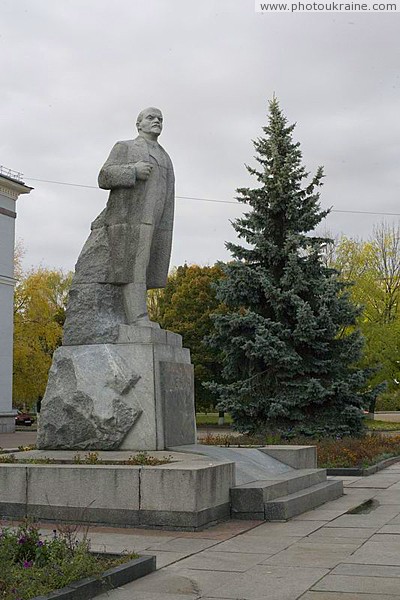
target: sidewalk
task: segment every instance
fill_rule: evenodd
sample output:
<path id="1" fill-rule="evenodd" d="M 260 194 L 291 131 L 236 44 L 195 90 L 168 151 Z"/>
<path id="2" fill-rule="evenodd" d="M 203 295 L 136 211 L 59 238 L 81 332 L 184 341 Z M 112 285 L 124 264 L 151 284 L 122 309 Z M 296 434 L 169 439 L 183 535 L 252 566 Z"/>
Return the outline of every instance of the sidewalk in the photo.
<path id="1" fill-rule="evenodd" d="M 0 448 L 6 449 L 13 448 L 17 448 L 20 446 L 24 446 L 35 445 L 37 433 L 36 428 L 26 427 L 27 428 L 11 433 L 0 433 Z M 210 435 L 221 433 L 221 431 L 217 429 L 207 428 L 202 427 L 198 429 L 199 442 L 206 434 L 212 434 Z M 228 431 L 226 433 L 232 434 L 232 432 Z"/>
<path id="2" fill-rule="evenodd" d="M 13 433 L 0 433 L 0 448 L 7 449 L 13 448 L 17 448 L 20 446 L 27 446 L 36 444 L 36 439 L 37 431 L 27 427 L 23 430 L 17 431 Z"/>
<path id="3" fill-rule="evenodd" d="M 372 476 L 365 478 L 344 478 L 346 495 L 285 523 L 267 523 L 256 521 L 230 521 L 197 533 L 128 529 L 92 528 L 89 533 L 93 549 L 104 551 L 135 550 L 142 554 L 156 554 L 158 571 L 137 581 L 97 597 L 101 600 L 296 600 L 400 600 L 400 462 Z M 375 499 L 356 514 L 348 514 L 349 510 L 371 498 Z"/>

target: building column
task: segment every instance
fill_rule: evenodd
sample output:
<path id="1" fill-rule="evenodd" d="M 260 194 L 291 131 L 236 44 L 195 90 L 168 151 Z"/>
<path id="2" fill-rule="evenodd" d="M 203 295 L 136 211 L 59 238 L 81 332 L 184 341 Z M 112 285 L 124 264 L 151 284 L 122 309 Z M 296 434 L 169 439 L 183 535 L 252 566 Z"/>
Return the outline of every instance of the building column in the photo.
<path id="1" fill-rule="evenodd" d="M 0 433 L 14 432 L 15 428 L 15 411 L 12 406 L 13 343 L 13 301 L 15 280 L 14 275 L 14 257 L 15 235 L 16 202 L 20 194 L 29 193 L 33 188 L 26 186 L 22 180 L 22 174 L 0 166 Z"/>

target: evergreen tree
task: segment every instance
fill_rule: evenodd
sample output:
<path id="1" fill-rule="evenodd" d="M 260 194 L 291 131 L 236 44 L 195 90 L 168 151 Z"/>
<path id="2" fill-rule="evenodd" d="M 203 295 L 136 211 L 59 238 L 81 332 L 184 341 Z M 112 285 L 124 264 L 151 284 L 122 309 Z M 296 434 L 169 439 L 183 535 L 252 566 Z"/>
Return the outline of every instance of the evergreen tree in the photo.
<path id="1" fill-rule="evenodd" d="M 288 125 L 275 97 L 270 103 L 269 125 L 263 128 L 265 136 L 254 141 L 259 169 L 246 168 L 259 181 L 259 187 L 238 189 L 238 200 L 249 205 L 252 209 L 233 223 L 233 227 L 246 244 L 226 243 L 235 260 L 224 266 L 225 276 L 218 283 L 218 299 L 228 307 L 228 313 L 214 316 L 215 331 L 208 340 L 224 352 L 224 384 L 213 383 L 209 386 L 219 393 L 221 408 L 230 412 L 237 430 L 254 432 L 267 429 L 290 435 L 360 435 L 363 430 L 362 409 L 369 404 L 374 391 L 365 391 L 369 373 L 354 366 L 361 356 L 363 343 L 361 335 L 354 326 L 360 311 L 350 300 L 346 284 L 339 280 L 337 271 L 324 265 L 322 258 L 323 247 L 331 240 L 310 234 L 330 210 L 320 210 L 318 188 L 322 185 L 323 169 L 319 168 L 311 180 L 303 165 L 300 145 L 292 140 L 293 125 Z"/>

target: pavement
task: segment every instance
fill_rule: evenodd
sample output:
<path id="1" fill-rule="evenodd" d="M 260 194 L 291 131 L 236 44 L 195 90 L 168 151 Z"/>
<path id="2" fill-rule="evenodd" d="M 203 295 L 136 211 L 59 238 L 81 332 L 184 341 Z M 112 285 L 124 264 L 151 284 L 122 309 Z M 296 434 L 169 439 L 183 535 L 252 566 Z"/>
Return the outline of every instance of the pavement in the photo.
<path id="1" fill-rule="evenodd" d="M 98 600 L 294 600 L 400 600 L 400 462 L 368 477 L 341 477 L 345 486 L 344 496 L 286 522 L 278 523 L 231 520 L 199 532 L 190 532 L 92 527 L 88 533 L 93 550 L 107 552 L 136 551 L 143 555 L 157 555 L 157 571 L 141 579 L 97 597 Z M 42 532 L 51 535 L 52 525 L 45 524 Z"/>
<path id="2" fill-rule="evenodd" d="M 14 432 L 15 433 L 0 433 L 0 448 L 7 449 L 13 448 L 14 449 L 20 446 L 27 446 L 36 444 L 36 438 L 37 432 L 26 426 L 26 429 Z"/>
<path id="3" fill-rule="evenodd" d="M 92 530 L 89 535 L 94 548 L 112 551 L 134 549 L 143 554 L 156 554 L 158 571 L 99 597 L 98 600 L 293 600 L 389 600 L 400 599 L 400 462 L 368 478 L 344 478 L 346 495 L 284 523 L 268 523 L 256 521 L 230 521 L 197 533 L 137 530 L 102 531 Z M 348 511 L 372 498 L 370 502 L 353 515 Z"/>
<path id="4" fill-rule="evenodd" d="M 21 446 L 35 445 L 37 433 L 35 423 L 34 428 L 30 427 L 22 428 L 14 433 L 0 433 L 0 449 L 15 449 Z M 222 432 L 217 429 L 203 427 L 198 429 L 198 438 L 200 439 L 208 434 L 209 435 L 218 435 Z M 232 432 L 227 432 L 231 435 Z"/>

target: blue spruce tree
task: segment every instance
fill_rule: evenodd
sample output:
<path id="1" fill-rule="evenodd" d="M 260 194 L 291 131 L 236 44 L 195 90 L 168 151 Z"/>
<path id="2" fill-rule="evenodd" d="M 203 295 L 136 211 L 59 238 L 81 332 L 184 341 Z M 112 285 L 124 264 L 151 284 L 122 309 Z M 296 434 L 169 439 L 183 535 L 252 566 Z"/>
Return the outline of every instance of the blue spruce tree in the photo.
<path id="1" fill-rule="evenodd" d="M 219 393 L 220 408 L 231 413 L 236 430 L 252 432 L 271 430 L 287 435 L 361 435 L 363 431 L 363 408 L 369 404 L 374 391 L 365 391 L 369 373 L 356 367 L 362 352 L 363 340 L 355 325 L 360 309 L 351 303 L 349 296 L 336 271 L 327 267 L 322 259 L 323 249 L 331 240 L 310 234 L 330 211 L 320 209 L 318 188 L 322 185 L 323 169 L 319 168 L 311 180 L 303 165 L 300 145 L 292 140 L 293 125 L 289 125 L 275 97 L 270 103 L 269 123 L 263 130 L 265 135 L 254 142 L 259 169 L 246 167 L 259 183 L 258 188 L 238 188 L 238 200 L 251 208 L 232 224 L 245 245 L 226 243 L 234 259 L 224 267 L 225 276 L 218 284 L 218 297 L 227 307 L 226 313 L 214 316 L 215 331 L 208 340 L 223 352 L 225 383 L 209 385 Z"/>

